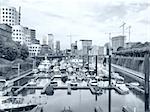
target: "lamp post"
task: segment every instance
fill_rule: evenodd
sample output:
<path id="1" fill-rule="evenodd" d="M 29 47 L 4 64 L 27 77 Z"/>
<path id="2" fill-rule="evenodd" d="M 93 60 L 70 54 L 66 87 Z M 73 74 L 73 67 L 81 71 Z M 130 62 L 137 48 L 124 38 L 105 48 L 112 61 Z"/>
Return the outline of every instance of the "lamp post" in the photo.
<path id="1" fill-rule="evenodd" d="M 20 75 L 20 63 L 18 63 L 18 78 Z M 20 84 L 18 79 L 18 81 L 18 87 Z"/>

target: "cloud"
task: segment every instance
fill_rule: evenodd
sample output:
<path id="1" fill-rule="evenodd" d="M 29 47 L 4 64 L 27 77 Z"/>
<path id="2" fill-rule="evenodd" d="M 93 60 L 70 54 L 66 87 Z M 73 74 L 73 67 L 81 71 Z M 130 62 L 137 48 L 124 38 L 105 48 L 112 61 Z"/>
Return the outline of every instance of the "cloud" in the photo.
<path id="1" fill-rule="evenodd" d="M 150 3 L 146 0 L 114 0 L 116 1 L 108 0 L 54 0 L 3 0 L 4 3 L 8 5 L 12 5 L 16 7 L 21 6 L 22 6 L 22 23 L 24 26 L 28 26 L 36 29 L 37 31 L 37 38 L 41 39 L 42 40 L 43 35 L 47 35 L 49 33 L 54 33 L 54 39 L 60 40 L 62 41 L 61 45 L 65 48 L 70 46 L 68 41 L 68 37 L 66 35 L 70 34 L 75 35 L 79 35 L 77 36 L 73 36 L 72 39 L 73 41 L 78 40 L 82 38 L 86 38 L 93 39 L 94 43 L 98 45 L 104 45 L 108 40 L 108 36 L 104 33 L 111 32 L 115 32 L 111 34 L 113 36 L 119 33 L 119 34 L 123 31 L 119 27 L 122 23 L 124 21 L 127 23 L 126 26 L 131 25 L 132 27 L 132 33 L 131 31 L 132 36 L 131 40 L 134 41 L 150 41 L 150 39 L 147 34 L 144 28 L 146 27 L 150 20 L 148 15 L 150 10 Z M 142 40 L 143 38 L 144 37 L 145 40 Z M 141 31 L 141 27 L 143 28 Z"/>

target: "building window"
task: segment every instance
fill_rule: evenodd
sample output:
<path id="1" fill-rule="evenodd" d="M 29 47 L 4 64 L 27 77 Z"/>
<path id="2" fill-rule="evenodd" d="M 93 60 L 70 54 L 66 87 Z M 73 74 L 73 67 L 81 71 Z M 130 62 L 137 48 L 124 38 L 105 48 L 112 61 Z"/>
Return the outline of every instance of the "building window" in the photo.
<path id="1" fill-rule="evenodd" d="M 6 10 L 8 10 L 7 7 Z"/>
<path id="2" fill-rule="evenodd" d="M 6 18 L 8 17 L 7 15 Z"/>
<path id="3" fill-rule="evenodd" d="M 21 37 L 20 38 L 21 40 Z"/>
<path id="4" fill-rule="evenodd" d="M 11 11 L 11 9 L 8 10 Z"/>
<path id="5" fill-rule="evenodd" d="M 18 35 L 18 33 L 15 34 Z"/>
<path id="6" fill-rule="evenodd" d="M 5 8 L 1 9 L 4 10 L 4 9 Z"/>
<path id="7" fill-rule="evenodd" d="M 15 38 L 18 39 L 18 37 Z"/>
<path id="8" fill-rule="evenodd" d="M 2 20 L 5 21 L 5 19 Z"/>
<path id="9" fill-rule="evenodd" d="M 4 15 L 3 18 L 5 17 Z"/>
<path id="10" fill-rule="evenodd" d="M 8 14 L 8 12 L 5 13 Z"/>
<path id="11" fill-rule="evenodd" d="M 7 18 L 6 21 L 8 21 Z"/>
<path id="12" fill-rule="evenodd" d="M 8 17 L 11 18 L 11 16 Z"/>
<path id="13" fill-rule="evenodd" d="M 11 20 L 8 21 L 11 22 Z"/>
<path id="14" fill-rule="evenodd" d="M 5 12 L 2 13 L 5 14 Z"/>
<path id="15" fill-rule="evenodd" d="M 11 22 L 9 25 L 11 26 Z"/>

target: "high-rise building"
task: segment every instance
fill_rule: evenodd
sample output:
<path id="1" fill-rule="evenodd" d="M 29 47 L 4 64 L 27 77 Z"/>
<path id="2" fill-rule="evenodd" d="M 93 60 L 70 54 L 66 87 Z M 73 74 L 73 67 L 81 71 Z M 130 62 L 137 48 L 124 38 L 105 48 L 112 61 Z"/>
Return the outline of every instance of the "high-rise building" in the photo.
<path id="1" fill-rule="evenodd" d="M 93 45 L 90 53 L 92 55 L 99 55 L 99 46 L 94 45 L 94 47 Z"/>
<path id="2" fill-rule="evenodd" d="M 27 46 L 31 45 L 32 42 L 31 37 L 30 29 L 28 27 L 24 27 L 20 25 L 14 25 L 12 29 L 12 33 L 13 31 L 12 35 L 12 39 L 15 41 L 20 42 L 20 44 L 26 44 Z"/>
<path id="3" fill-rule="evenodd" d="M 19 25 L 15 25 L 14 27 L 13 25 L 12 32 L 13 32 L 12 35 L 12 40 L 19 42 L 21 43 L 19 44 L 25 44 L 26 39 L 23 26 Z"/>
<path id="4" fill-rule="evenodd" d="M 92 40 L 81 40 L 82 42 L 82 55 L 88 55 L 90 50 L 91 50 L 92 42 Z"/>
<path id="5" fill-rule="evenodd" d="M 34 40 L 36 37 L 36 30 L 32 29 L 30 29 L 30 32 L 31 40 Z"/>
<path id="6" fill-rule="evenodd" d="M 54 38 L 53 34 L 48 34 L 47 40 L 47 44 L 50 50 L 51 49 L 53 52 L 54 48 Z"/>
<path id="7" fill-rule="evenodd" d="M 97 54 L 101 55 L 104 55 L 104 47 L 103 46 L 99 46 L 99 53 Z"/>
<path id="8" fill-rule="evenodd" d="M 29 29 L 28 27 L 22 27 L 24 26 L 20 25 L 21 17 L 21 7 L 19 7 L 19 11 L 17 11 L 15 7 L 3 6 L 1 6 L 0 9 L 0 23 L 5 24 L 12 26 L 12 40 L 19 42 L 22 44 L 26 44 L 27 46 L 31 45 L 32 41 L 34 43 L 39 43 L 39 41 L 35 39 L 36 33 L 37 32 L 33 29 Z"/>
<path id="9" fill-rule="evenodd" d="M 17 9 L 13 7 L 4 6 L 1 6 L 0 9 L 0 23 L 3 24 L 3 23 L 6 24 L 11 25 L 9 26 L 20 25 L 20 14 L 21 16 L 20 12 L 20 8 L 21 9 L 19 6 L 19 11 L 15 10 Z"/>
<path id="10" fill-rule="evenodd" d="M 117 37 L 112 37 L 112 48 L 113 52 L 116 52 L 119 47 L 124 47 L 125 43 L 125 36 L 115 36 Z"/>
<path id="11" fill-rule="evenodd" d="M 78 51 L 77 42 L 76 40 L 74 44 L 73 42 L 71 45 L 71 54 L 73 55 L 77 55 L 77 49 Z"/>
<path id="12" fill-rule="evenodd" d="M 41 45 L 39 44 L 31 44 L 29 47 L 29 56 L 31 57 L 38 56 L 40 54 L 41 50 Z"/>
<path id="13" fill-rule="evenodd" d="M 59 53 L 60 51 L 60 41 L 56 41 L 56 53 Z"/>

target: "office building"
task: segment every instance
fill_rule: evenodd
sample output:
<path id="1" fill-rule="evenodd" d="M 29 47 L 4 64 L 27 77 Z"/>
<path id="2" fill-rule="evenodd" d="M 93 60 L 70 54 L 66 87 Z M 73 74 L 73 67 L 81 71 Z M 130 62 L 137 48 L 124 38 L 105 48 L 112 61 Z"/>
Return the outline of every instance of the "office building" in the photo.
<path id="1" fill-rule="evenodd" d="M 4 6 L 0 6 L 0 23 L 3 24 L 7 24 L 11 26 L 18 25 L 20 25 L 20 14 L 21 16 L 20 12 L 21 8 L 19 6 L 19 11 L 15 10 L 17 9 L 13 7 Z"/>
<path id="2" fill-rule="evenodd" d="M 112 48 L 113 52 L 116 52 L 119 47 L 124 47 L 125 43 L 125 36 L 115 36 L 117 37 L 112 37 Z"/>
<path id="3" fill-rule="evenodd" d="M 29 56 L 31 57 L 38 56 L 40 54 L 41 50 L 41 45 L 39 44 L 32 44 L 28 47 L 29 49 Z"/>
<path id="4" fill-rule="evenodd" d="M 92 44 L 92 40 L 81 40 L 82 42 L 82 55 L 88 55 L 91 49 Z"/>
<path id="5" fill-rule="evenodd" d="M 60 51 L 60 41 L 56 41 L 56 53 L 59 53 Z"/>

